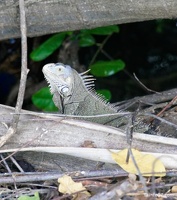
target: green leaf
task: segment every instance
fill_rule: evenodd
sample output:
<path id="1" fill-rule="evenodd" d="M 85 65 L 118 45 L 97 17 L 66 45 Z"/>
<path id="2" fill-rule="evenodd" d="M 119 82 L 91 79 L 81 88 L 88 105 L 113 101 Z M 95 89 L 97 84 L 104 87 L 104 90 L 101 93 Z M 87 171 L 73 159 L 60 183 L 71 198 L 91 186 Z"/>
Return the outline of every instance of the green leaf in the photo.
<path id="1" fill-rule="evenodd" d="M 96 43 L 94 37 L 92 35 L 88 34 L 82 34 L 80 35 L 79 46 L 82 47 L 86 47 L 94 45 Z"/>
<path id="2" fill-rule="evenodd" d="M 35 192 L 34 196 L 30 196 L 32 197 L 25 195 L 23 195 L 18 198 L 18 200 L 40 200 L 39 193 L 37 192 Z"/>
<path id="3" fill-rule="evenodd" d="M 156 32 L 159 33 L 163 33 L 165 25 L 165 21 L 161 19 L 157 20 L 156 21 Z"/>
<path id="4" fill-rule="evenodd" d="M 94 29 L 88 30 L 86 30 L 88 33 L 98 35 L 110 35 L 114 33 L 118 33 L 119 31 L 119 27 L 116 25 L 111 25 L 113 26 L 99 27 Z"/>
<path id="5" fill-rule="evenodd" d="M 96 91 L 99 95 L 100 93 L 102 97 L 103 96 L 104 97 L 106 101 L 110 101 L 112 96 L 110 90 L 104 89 L 100 89 L 102 90 L 96 90 Z"/>
<path id="6" fill-rule="evenodd" d="M 34 61 L 39 61 L 43 60 L 53 53 L 56 49 L 60 47 L 64 39 L 65 39 L 66 33 L 59 33 L 57 34 L 56 34 L 52 36 L 47 40 L 43 43 L 37 48 L 30 53 L 30 58 Z"/>
<path id="7" fill-rule="evenodd" d="M 73 35 L 73 31 L 69 31 L 65 32 L 67 34 L 65 35 L 72 36 Z"/>
<path id="8" fill-rule="evenodd" d="M 44 87 L 34 94 L 33 93 L 32 100 L 33 104 L 38 108 L 43 110 L 44 111 L 58 111 L 58 109 L 54 104 L 52 98 L 52 96 L 50 92 L 48 87 Z"/>
<path id="9" fill-rule="evenodd" d="M 90 71 L 94 76 L 99 77 L 105 77 L 113 75 L 118 72 L 124 69 L 125 68 L 125 64 L 120 58 L 119 60 L 107 61 L 99 61 L 90 66 L 91 71 Z"/>

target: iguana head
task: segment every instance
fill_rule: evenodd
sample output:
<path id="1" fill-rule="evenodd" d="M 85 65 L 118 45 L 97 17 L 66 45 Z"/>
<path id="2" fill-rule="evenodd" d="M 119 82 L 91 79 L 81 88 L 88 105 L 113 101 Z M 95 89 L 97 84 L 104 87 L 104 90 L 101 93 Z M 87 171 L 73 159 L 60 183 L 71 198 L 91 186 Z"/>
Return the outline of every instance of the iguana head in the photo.
<path id="1" fill-rule="evenodd" d="M 53 94 L 57 92 L 64 98 L 70 96 L 72 92 L 72 82 L 73 84 L 72 75 L 72 69 L 70 66 L 62 64 L 63 63 L 49 63 L 44 66 L 42 70 L 45 77 L 48 83 L 49 83 L 50 91 Z"/>

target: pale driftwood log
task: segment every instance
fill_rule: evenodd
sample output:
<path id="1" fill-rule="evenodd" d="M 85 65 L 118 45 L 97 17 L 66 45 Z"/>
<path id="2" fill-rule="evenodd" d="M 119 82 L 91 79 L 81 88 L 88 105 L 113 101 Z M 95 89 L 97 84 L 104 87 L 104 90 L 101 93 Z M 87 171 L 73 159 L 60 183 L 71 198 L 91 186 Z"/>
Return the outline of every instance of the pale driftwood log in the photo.
<path id="1" fill-rule="evenodd" d="M 42 146 L 51 147 L 81 147 L 84 143 L 84 141 L 92 141 L 97 148 L 116 149 L 120 149 L 127 148 L 126 136 L 124 132 L 119 129 L 98 124 L 79 120 L 62 117 L 54 116 L 45 113 L 43 114 L 33 112 L 23 111 L 20 117 L 17 134 L 12 137 L 2 148 L 3 149 L 15 148 L 28 147 L 37 147 Z M 133 147 L 143 151 L 150 151 L 158 153 L 170 153 L 175 151 L 177 139 L 144 134 L 134 133 Z M 0 108 L 0 117 L 1 125 L 0 130 L 1 136 L 6 132 L 6 128 L 5 123 L 8 125 L 11 121 L 13 113 L 13 108 L 7 106 L 1 105 Z"/>
<path id="2" fill-rule="evenodd" d="M 61 117 L 58 117 L 45 114 L 25 111 L 23 111 L 20 118 L 17 133 L 2 147 L 0 152 L 10 152 L 18 150 L 40 152 L 56 153 L 55 160 L 59 159 L 58 153 L 81 157 L 87 159 L 105 162 L 111 162 L 110 156 L 106 149 L 122 149 L 128 147 L 125 134 L 120 129 L 78 120 Z M 132 147 L 144 151 L 152 153 L 161 153 L 156 155 L 168 158 L 166 166 L 170 168 L 177 166 L 174 155 L 177 153 L 177 139 L 143 134 L 138 133 L 134 133 L 133 143 Z M 11 122 L 14 109 L 8 106 L 0 105 L 0 130 L 1 136 L 6 133 L 8 124 Z M 81 149 L 81 148 L 85 141 L 91 141 L 97 149 Z M 41 159 L 43 154 L 38 154 L 38 159 L 34 157 L 35 153 L 31 153 L 30 159 L 34 158 L 33 160 L 36 165 Z M 51 159 L 50 153 L 45 160 L 47 163 L 48 159 Z M 29 154 L 25 153 L 23 155 L 27 156 Z M 169 166 L 170 161 L 173 165 Z M 173 159 L 176 163 L 172 163 Z M 169 163 L 169 157 L 171 158 Z M 24 158 L 28 160 L 27 157 Z"/>
<path id="3" fill-rule="evenodd" d="M 105 0 L 92 0 L 88 1 L 78 0 L 44 0 L 40 1 L 32 0 L 25 0 L 26 13 L 27 25 L 27 35 L 31 37 L 31 36 L 35 36 L 58 32 L 93 28 L 95 27 L 132 22 L 144 21 L 148 20 L 166 18 L 177 18 L 177 0 L 169 0 L 168 2 L 163 0 L 133 0 L 113 0 L 109 1 Z M 10 38 L 20 37 L 19 14 L 19 10 L 18 1 L 14 0 L 0 0 L 0 40 Z"/>

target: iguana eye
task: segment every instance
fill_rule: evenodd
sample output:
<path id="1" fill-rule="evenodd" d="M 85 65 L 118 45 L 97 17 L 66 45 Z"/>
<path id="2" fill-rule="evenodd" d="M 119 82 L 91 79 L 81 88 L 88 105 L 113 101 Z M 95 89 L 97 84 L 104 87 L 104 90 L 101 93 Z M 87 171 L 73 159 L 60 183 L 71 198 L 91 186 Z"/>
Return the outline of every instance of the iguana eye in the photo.
<path id="1" fill-rule="evenodd" d="M 58 71 L 61 71 L 61 68 L 58 68 Z"/>

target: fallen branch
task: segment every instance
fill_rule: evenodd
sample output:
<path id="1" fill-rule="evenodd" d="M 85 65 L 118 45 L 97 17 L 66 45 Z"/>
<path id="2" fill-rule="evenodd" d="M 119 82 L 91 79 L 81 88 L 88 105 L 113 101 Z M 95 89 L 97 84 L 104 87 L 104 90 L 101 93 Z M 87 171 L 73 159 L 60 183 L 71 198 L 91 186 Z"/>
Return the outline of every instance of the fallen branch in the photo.
<path id="1" fill-rule="evenodd" d="M 16 134 L 2 147 L 0 152 L 27 151 L 34 151 L 31 155 L 24 152 L 24 157 L 26 160 L 30 159 L 29 163 L 34 162 L 34 165 L 38 166 L 41 155 L 45 156 L 40 152 L 51 152 L 48 154 L 53 154 L 53 159 L 58 161 L 58 154 L 63 154 L 75 156 L 80 155 L 82 158 L 95 160 L 105 162 L 110 162 L 110 155 L 107 149 L 122 149 L 127 148 L 127 142 L 125 133 L 119 129 L 102 125 L 89 122 L 72 119 L 68 119 L 64 117 L 51 116 L 51 114 L 47 114 L 24 111 L 21 112 L 18 128 L 18 134 Z M 177 152 L 176 143 L 177 145 L 177 139 L 145 134 L 134 133 L 133 136 L 132 148 L 135 148 L 145 152 L 154 153 L 154 155 L 160 156 L 162 160 L 166 160 L 166 168 L 176 168 L 177 164 L 176 163 L 177 158 L 175 156 Z M 0 133 L 2 134 L 6 132 L 7 126 L 6 124 L 12 121 L 14 109 L 10 107 L 0 105 Z M 88 141 L 92 142 L 96 148 L 81 148 L 87 140 Z M 52 156 L 48 156 L 45 161 L 51 163 L 48 159 Z M 37 153 L 35 158 L 34 150 Z"/>

